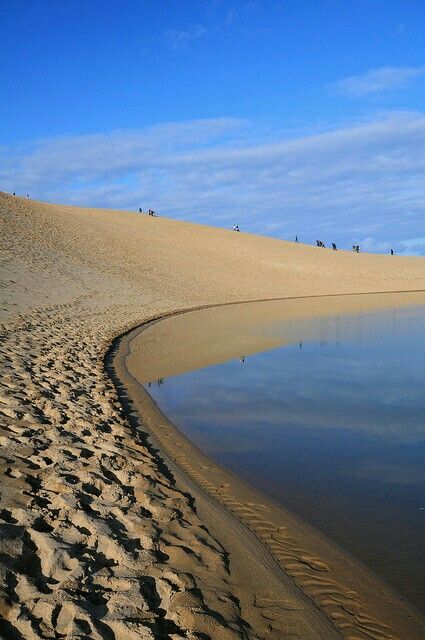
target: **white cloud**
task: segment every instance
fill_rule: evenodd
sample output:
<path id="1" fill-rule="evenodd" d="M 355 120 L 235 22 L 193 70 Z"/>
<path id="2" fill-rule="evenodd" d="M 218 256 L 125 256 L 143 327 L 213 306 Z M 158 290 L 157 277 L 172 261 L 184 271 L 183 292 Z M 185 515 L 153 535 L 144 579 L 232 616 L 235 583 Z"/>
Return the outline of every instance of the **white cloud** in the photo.
<path id="1" fill-rule="evenodd" d="M 208 32 L 206 28 L 200 24 L 196 24 L 187 28 L 186 30 L 179 30 L 171 29 L 166 31 L 165 34 L 169 42 L 172 49 L 184 48 L 189 42 L 197 39 L 204 35 Z"/>
<path id="2" fill-rule="evenodd" d="M 425 237 L 419 237 L 415 238 L 401 241 L 400 244 L 403 253 L 410 255 L 423 255 L 425 252 Z"/>
<path id="3" fill-rule="evenodd" d="M 361 97 L 369 95 L 397 89 L 406 85 L 415 79 L 425 75 L 425 67 L 383 67 L 370 70 L 363 74 L 347 77 L 332 84 L 331 88 L 338 93 L 352 97 Z"/>
<path id="4" fill-rule="evenodd" d="M 353 243 L 363 244 L 362 250 L 385 251 L 392 247 L 399 253 L 425 253 L 425 228 L 423 212 L 425 207 L 425 115 L 414 113 L 394 113 L 373 121 L 341 126 L 318 134 L 285 136 L 277 131 L 274 141 L 269 128 L 262 140 L 258 124 L 232 118 L 193 121 L 184 123 L 166 123 L 139 131 L 119 131 L 74 137 L 70 136 L 33 141 L 25 145 L 0 149 L 0 187 L 9 192 L 15 189 L 41 199 L 86 205 L 136 209 L 152 207 L 162 214 L 205 223 L 231 227 L 236 220 L 243 230 L 291 238 L 297 233 L 301 241 L 313 242 L 316 238 L 350 248 Z"/>
<path id="5" fill-rule="evenodd" d="M 373 237 L 367 237 L 360 240 L 358 244 L 359 244 L 364 252 L 373 253 L 388 253 L 392 247 L 391 242 L 387 241 L 378 241 Z"/>

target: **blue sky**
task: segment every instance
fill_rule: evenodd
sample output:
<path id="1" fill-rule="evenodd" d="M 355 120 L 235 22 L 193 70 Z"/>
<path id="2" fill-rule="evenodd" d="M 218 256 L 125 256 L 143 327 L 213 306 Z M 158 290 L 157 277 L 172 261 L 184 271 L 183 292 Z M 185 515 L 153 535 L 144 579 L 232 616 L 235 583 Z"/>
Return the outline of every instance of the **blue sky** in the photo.
<path id="1" fill-rule="evenodd" d="M 386 0 L 210 1 L 3 0 L 0 6 L 2 37 L 0 44 L 0 189 L 26 194 L 49 201 L 132 209 L 151 207 L 168 216 L 228 227 L 237 222 L 242 230 L 310 242 L 317 238 L 343 246 L 360 243 L 364 250 L 425 254 L 425 54 L 425 5 L 422 1 Z"/>

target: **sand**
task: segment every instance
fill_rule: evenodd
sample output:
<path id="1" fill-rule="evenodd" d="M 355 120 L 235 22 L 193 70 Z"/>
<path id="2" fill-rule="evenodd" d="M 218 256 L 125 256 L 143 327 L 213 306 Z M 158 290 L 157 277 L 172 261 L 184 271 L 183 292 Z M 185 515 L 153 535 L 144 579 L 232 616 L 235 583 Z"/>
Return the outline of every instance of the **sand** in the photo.
<path id="1" fill-rule="evenodd" d="M 424 639 L 424 621 L 374 576 L 315 532 L 213 464 L 179 435 L 129 376 L 124 362 L 130 333 L 110 347 L 116 337 L 154 318 L 204 305 L 271 298 L 380 291 L 425 290 L 425 261 L 420 259 L 337 252 L 139 214 L 45 204 L 0 194 L 1 246 L 1 357 L 3 368 L 0 403 L 1 432 L 0 469 L 2 476 L 0 500 L 0 633 L 3 638 L 110 638 L 231 639 L 235 638 L 376 639 Z"/>

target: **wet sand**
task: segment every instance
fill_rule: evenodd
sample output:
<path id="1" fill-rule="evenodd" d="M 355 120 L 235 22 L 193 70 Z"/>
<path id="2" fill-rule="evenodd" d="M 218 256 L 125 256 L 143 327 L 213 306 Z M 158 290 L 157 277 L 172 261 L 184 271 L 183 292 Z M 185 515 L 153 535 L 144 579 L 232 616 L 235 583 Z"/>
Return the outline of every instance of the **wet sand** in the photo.
<path id="1" fill-rule="evenodd" d="M 334 252 L 250 235 L 123 212 L 48 205 L 0 194 L 2 363 L 0 471 L 2 475 L 0 503 L 1 561 L 0 633 L 6 638 L 199 638 L 382 638 L 417 639 L 425 637 L 423 621 L 373 576 L 316 533 L 214 465 L 173 430 L 139 386 L 134 389 L 120 358 L 129 335 L 114 344 L 118 352 L 106 361 L 119 393 L 105 370 L 105 356 L 115 338 L 153 318 L 199 306 L 258 299 L 357 292 L 414 290 L 425 289 L 425 260 Z"/>

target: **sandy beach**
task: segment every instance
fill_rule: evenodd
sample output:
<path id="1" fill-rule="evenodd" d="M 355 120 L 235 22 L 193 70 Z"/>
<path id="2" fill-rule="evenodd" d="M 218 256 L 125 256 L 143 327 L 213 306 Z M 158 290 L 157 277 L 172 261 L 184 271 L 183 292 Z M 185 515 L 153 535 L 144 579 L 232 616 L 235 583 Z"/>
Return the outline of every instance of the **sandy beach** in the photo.
<path id="1" fill-rule="evenodd" d="M 0 506 L 1 556 L 0 636 L 5 639 L 59 638 L 76 639 L 271 639 L 424 640 L 425 623 L 421 616 L 373 575 L 321 535 L 207 459 L 168 422 L 126 368 L 130 340 L 151 320 L 198 307 L 235 302 L 355 293 L 421 291 L 425 289 L 425 259 L 330 250 L 128 212 L 45 204 L 0 193 L 1 247 L 1 358 L 3 371 L 0 396 L 1 438 L 0 470 L 2 475 Z"/>

